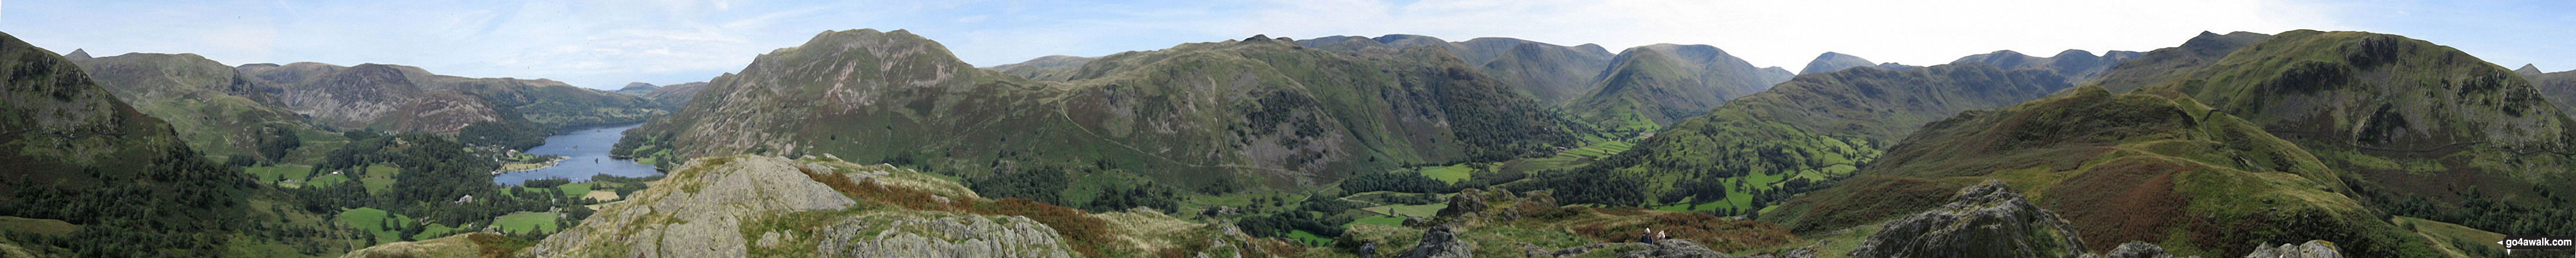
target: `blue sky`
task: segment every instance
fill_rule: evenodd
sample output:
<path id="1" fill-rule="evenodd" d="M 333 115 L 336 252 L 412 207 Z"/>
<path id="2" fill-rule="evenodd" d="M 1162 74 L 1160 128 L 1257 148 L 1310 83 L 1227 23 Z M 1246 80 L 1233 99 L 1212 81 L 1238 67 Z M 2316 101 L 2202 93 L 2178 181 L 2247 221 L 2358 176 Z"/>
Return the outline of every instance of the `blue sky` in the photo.
<path id="1" fill-rule="evenodd" d="M 634 81 L 662 84 L 701 81 L 745 67 L 754 55 L 799 44 L 820 31 L 863 28 L 906 29 L 938 41 L 977 67 L 1006 64 L 1046 55 L 1096 56 L 1267 34 L 1301 39 L 1337 35 L 1421 34 L 1459 41 L 1480 37 L 1511 37 L 1568 45 L 1598 43 L 1613 50 L 1655 43 L 1715 45 L 1761 66 L 1799 67 L 1821 52 L 1835 51 L 1880 61 L 1924 65 L 1944 63 L 1961 56 L 2007 49 L 2044 56 L 2067 49 L 2144 51 L 2176 45 L 2200 31 L 2275 33 L 2292 29 L 2361 30 L 2405 35 L 2459 48 L 2510 68 L 2533 62 L 2550 71 L 2576 70 L 2576 1 L 2352 1 L 2274 0 L 2075 1 L 2063 0 L 1870 1 L 1858 0 L 1738 1 L 1613 0 L 1609 1 L 1319 0 L 1092 1 L 856 1 L 647 0 L 641 1 L 346 1 L 247 0 L 163 1 L 83 0 L 0 0 L 0 30 L 59 53 L 82 47 L 98 57 L 132 52 L 197 53 L 227 64 L 309 62 L 341 64 L 380 63 L 418 66 L 443 74 L 477 77 L 549 78 L 593 88 L 612 88 Z"/>

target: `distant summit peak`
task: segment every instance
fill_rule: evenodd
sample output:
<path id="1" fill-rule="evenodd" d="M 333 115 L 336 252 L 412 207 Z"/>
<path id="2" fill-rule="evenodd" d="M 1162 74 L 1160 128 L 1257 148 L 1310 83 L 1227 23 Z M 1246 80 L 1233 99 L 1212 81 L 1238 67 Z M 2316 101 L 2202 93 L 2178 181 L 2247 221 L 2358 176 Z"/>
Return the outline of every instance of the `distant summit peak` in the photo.
<path id="1" fill-rule="evenodd" d="M 2088 51 L 2077 49 L 2067 49 L 2069 50 L 2062 51 L 2054 56 L 2052 57 L 2060 57 L 2081 56 L 2090 58 L 2091 57 L 2099 57 Z"/>
<path id="2" fill-rule="evenodd" d="M 86 53 L 84 49 L 75 49 L 75 50 L 64 56 L 68 59 L 80 59 L 93 58 L 90 54 Z"/>
<path id="3" fill-rule="evenodd" d="M 2528 75 L 2533 75 L 2545 73 L 2538 68 L 2537 68 L 2535 64 L 2527 64 L 2515 70 L 2514 70 L 2517 74 Z"/>

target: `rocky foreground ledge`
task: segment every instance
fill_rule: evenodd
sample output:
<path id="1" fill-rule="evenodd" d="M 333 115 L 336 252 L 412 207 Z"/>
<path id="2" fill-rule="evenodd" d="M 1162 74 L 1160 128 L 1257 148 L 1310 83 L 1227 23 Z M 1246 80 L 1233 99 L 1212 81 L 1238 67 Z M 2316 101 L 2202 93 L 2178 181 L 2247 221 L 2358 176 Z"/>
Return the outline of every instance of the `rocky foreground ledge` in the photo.
<path id="1" fill-rule="evenodd" d="M 2071 257 L 2094 258 L 2174 258 L 2158 245 L 2141 242 L 2127 242 L 2104 254 L 2083 253 L 2082 243 L 2070 225 L 2055 213 L 2032 204 L 2001 181 L 1990 180 L 1983 183 L 1963 188 L 1946 204 L 1938 208 L 1884 223 L 1881 231 L 1871 236 L 1856 249 L 1849 253 L 1849 257 Z M 2320 240 L 2312 240 L 2300 245 L 2261 246 L 2244 257 L 2253 258 L 2323 258 L 2343 257 L 2333 243 Z"/>

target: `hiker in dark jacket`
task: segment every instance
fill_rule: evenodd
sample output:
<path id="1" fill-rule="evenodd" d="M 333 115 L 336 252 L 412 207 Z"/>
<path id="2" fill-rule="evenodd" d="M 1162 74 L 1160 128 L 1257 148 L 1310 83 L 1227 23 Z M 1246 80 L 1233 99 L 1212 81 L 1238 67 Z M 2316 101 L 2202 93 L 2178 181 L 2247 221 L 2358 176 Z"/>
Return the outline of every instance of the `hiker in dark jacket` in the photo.
<path id="1" fill-rule="evenodd" d="M 1638 238 L 1636 242 L 1643 243 L 1654 243 L 1655 239 L 1653 239 L 1654 235 L 1654 231 L 1651 229 L 1645 229 Z"/>

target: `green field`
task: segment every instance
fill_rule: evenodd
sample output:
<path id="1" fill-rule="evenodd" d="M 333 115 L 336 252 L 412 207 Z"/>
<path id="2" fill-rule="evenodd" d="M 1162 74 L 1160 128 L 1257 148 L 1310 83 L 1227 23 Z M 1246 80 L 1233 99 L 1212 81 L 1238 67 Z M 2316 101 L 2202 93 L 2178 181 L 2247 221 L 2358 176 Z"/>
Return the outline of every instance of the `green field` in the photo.
<path id="1" fill-rule="evenodd" d="M 1434 167 L 1420 167 L 1414 169 L 1420 174 L 1433 179 L 1453 184 L 1468 179 L 1477 170 L 1467 164 L 1457 164 L 1457 165 Z"/>
<path id="2" fill-rule="evenodd" d="M 412 236 L 412 239 L 421 240 L 433 239 L 446 236 L 454 233 L 458 233 L 458 229 L 442 224 L 429 224 L 419 233 Z"/>
<path id="3" fill-rule="evenodd" d="M 554 222 L 559 213 L 551 212 L 521 212 L 507 215 L 495 219 L 494 224 L 499 226 L 504 233 L 515 234 L 528 232 L 549 233 L 557 231 L 559 226 Z"/>
<path id="4" fill-rule="evenodd" d="M 567 184 L 555 187 L 566 196 L 572 198 L 580 198 L 589 193 L 592 189 L 593 183 L 588 182 L 578 183 Z"/>
<path id="5" fill-rule="evenodd" d="M 344 225 L 354 228 L 373 235 L 377 243 L 386 243 L 399 242 L 404 240 L 400 234 L 402 227 L 412 219 L 407 216 L 391 213 L 387 211 L 373 208 L 358 208 L 354 209 L 345 209 L 336 216 L 336 220 Z M 387 225 L 387 219 L 393 219 L 392 225 Z"/>
<path id="6" fill-rule="evenodd" d="M 302 186 L 327 187 L 348 182 L 351 180 L 345 175 L 334 174 L 315 177 L 301 184 Z"/>
<path id="7" fill-rule="evenodd" d="M 362 184 L 370 194 L 381 195 L 388 193 L 392 190 L 390 186 L 395 182 L 394 178 L 402 171 L 388 164 L 377 164 L 368 166 L 364 168 L 364 177 L 359 179 Z"/>

